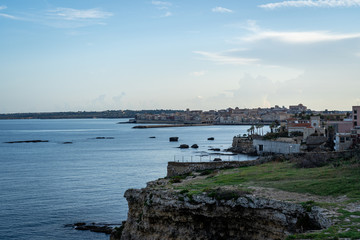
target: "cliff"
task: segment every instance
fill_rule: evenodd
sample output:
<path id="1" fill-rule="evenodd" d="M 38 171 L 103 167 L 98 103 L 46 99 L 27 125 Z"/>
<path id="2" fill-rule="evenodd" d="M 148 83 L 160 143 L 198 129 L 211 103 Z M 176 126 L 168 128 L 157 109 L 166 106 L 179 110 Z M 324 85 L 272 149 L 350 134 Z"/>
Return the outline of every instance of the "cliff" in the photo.
<path id="1" fill-rule="evenodd" d="M 191 194 L 187 191 L 183 191 L 166 188 L 170 180 L 164 179 L 148 183 L 148 187 L 141 189 L 128 189 L 125 194 L 129 207 L 128 218 L 122 233 L 121 240 L 130 240 L 147 239 L 151 240 L 160 239 L 178 240 L 183 239 L 241 239 L 245 240 L 264 239 L 283 239 L 289 234 L 328 227 L 331 222 L 324 217 L 321 209 L 317 207 L 307 208 L 297 204 L 259 197 L 240 191 L 223 188 L 218 188 L 214 191 Z"/>

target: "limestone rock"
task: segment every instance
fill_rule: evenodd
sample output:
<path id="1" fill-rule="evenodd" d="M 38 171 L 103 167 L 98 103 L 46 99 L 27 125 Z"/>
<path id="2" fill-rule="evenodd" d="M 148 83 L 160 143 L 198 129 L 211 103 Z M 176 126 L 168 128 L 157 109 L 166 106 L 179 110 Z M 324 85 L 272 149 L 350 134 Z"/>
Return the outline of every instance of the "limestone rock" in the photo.
<path id="1" fill-rule="evenodd" d="M 301 205 L 253 196 L 244 194 L 228 199 L 222 199 L 211 197 L 205 193 L 196 195 L 192 195 L 182 194 L 171 189 L 151 188 L 158 185 L 153 182 L 147 188 L 139 189 L 130 189 L 125 192 L 125 198 L 127 199 L 129 207 L 128 218 L 122 234 L 121 240 L 134 240 L 147 239 L 151 240 L 160 239 L 178 240 L 183 239 L 200 239 L 204 240 L 213 239 L 230 239 L 257 240 L 284 239 L 289 234 L 324 228 L 330 226 L 330 221 L 323 216 L 320 208 L 313 207 L 309 213 Z"/>

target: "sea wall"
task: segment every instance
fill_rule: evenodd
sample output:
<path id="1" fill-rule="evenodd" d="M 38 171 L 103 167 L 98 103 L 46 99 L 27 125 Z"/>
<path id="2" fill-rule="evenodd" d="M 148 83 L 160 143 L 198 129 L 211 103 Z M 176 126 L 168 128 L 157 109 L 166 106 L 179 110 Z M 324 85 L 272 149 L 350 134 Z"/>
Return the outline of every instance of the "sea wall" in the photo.
<path id="1" fill-rule="evenodd" d="M 314 207 L 310 210 L 304 209 L 301 205 L 256 197 L 252 195 L 240 195 L 228 200 L 220 200 L 214 197 L 210 197 L 204 193 L 190 196 L 177 191 L 166 189 L 147 188 L 140 189 L 130 189 L 126 191 L 125 196 L 128 202 L 129 208 L 128 217 L 120 240 L 160 239 L 177 240 L 187 239 L 192 240 L 199 240 L 222 239 L 233 240 L 237 239 L 246 240 L 276 240 L 284 239 L 289 234 L 324 228 L 329 226 L 330 222 L 324 217 L 320 208 Z"/>
<path id="2" fill-rule="evenodd" d="M 296 161 L 309 160 L 314 162 L 324 163 L 335 159 L 348 158 L 356 156 L 360 157 L 360 151 L 359 150 L 355 151 L 329 152 L 307 152 L 287 154 L 270 154 L 267 156 L 260 156 L 257 160 L 243 161 L 230 161 L 208 162 L 168 162 L 167 171 L 167 177 L 170 177 L 187 174 L 196 171 L 219 169 L 233 168 L 253 166 L 273 161 L 280 161 L 292 159 Z"/>
<path id="3" fill-rule="evenodd" d="M 168 162 L 167 171 L 167 177 L 174 177 L 172 176 L 182 175 L 196 171 L 199 171 L 217 169 L 234 168 L 241 167 L 252 166 L 267 162 L 271 160 L 271 158 L 260 158 L 262 159 L 247 161 L 230 161 L 208 162 Z"/>

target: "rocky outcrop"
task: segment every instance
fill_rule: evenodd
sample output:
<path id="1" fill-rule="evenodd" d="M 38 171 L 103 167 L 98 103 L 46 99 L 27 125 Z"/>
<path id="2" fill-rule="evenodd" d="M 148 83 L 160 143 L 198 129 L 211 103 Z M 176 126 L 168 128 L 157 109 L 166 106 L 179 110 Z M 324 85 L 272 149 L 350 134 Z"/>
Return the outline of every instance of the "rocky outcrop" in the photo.
<path id="1" fill-rule="evenodd" d="M 227 239 L 258 240 L 283 239 L 289 234 L 328 227 L 330 223 L 323 215 L 321 209 L 316 207 L 306 209 L 297 204 L 262 198 L 247 194 L 234 192 L 230 194 L 213 194 L 205 193 L 193 195 L 168 189 L 160 189 L 159 185 L 166 184 L 166 180 L 151 182 L 146 189 L 128 189 L 125 194 L 129 207 L 128 218 L 122 233 L 121 240 L 131 240 L 146 239 L 150 240 L 161 239 L 177 240 L 184 239 Z"/>

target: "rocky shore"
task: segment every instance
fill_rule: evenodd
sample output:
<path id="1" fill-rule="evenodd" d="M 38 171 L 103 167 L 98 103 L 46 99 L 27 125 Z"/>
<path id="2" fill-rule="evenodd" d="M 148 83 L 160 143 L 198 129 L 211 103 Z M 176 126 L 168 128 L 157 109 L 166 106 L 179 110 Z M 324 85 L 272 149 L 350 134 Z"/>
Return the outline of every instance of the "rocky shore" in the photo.
<path id="1" fill-rule="evenodd" d="M 189 192 L 163 188 L 169 183 L 169 179 L 160 179 L 160 180 L 148 183 L 148 187 L 141 189 L 130 189 L 126 191 L 125 196 L 129 205 L 128 217 L 120 238 L 112 238 L 112 240 L 118 239 L 127 240 L 150 239 L 168 239 L 172 240 L 189 239 L 242 239 L 247 240 L 284 239 L 289 234 L 325 228 L 331 225 L 330 220 L 325 217 L 324 210 L 318 207 L 306 208 L 298 204 L 275 200 L 257 196 L 243 192 L 219 187 L 216 192 L 191 195 Z"/>
<path id="2" fill-rule="evenodd" d="M 144 189 L 130 189 L 125 192 L 125 197 L 128 202 L 129 209 L 127 221 L 123 226 L 112 234 L 111 240 L 170 239 L 168 240 L 195 239 L 208 240 L 212 239 L 271 240 L 294 239 L 360 239 L 360 202 L 359 198 L 360 194 L 358 186 L 360 156 L 356 152 L 345 154 L 300 154 L 288 156 L 276 155 L 246 163 L 235 166 L 228 166 L 228 162 L 198 163 L 179 163 L 169 162 L 167 177 L 148 183 Z M 314 160 L 313 164 L 307 163 Z"/>

